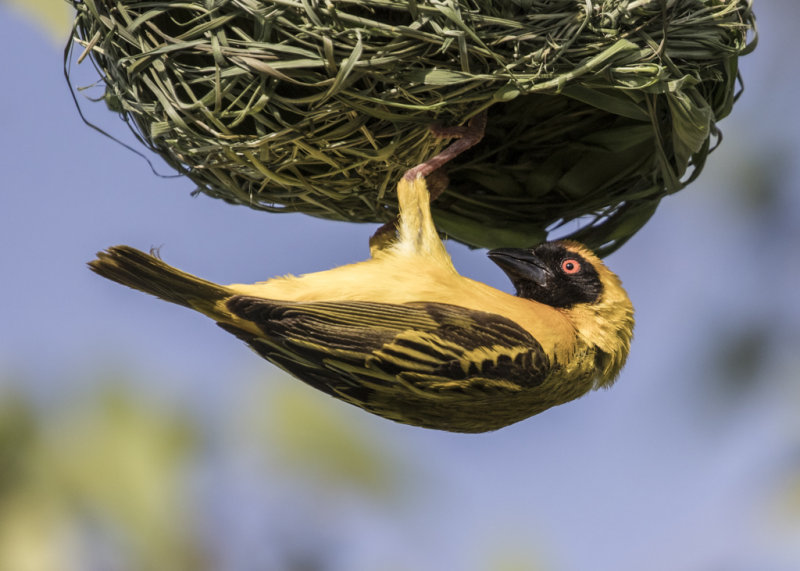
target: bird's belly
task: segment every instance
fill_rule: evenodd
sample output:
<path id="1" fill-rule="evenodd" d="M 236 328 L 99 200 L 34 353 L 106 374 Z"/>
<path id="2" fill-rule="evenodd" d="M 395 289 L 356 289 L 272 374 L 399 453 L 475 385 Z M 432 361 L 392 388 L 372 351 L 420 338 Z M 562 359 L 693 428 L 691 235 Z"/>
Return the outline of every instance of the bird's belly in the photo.
<path id="1" fill-rule="evenodd" d="M 368 411 L 388 419 L 421 427 L 456 432 L 476 433 L 496 430 L 536 415 L 550 408 L 577 399 L 592 389 L 591 375 L 583 374 L 568 376 L 556 373 L 539 386 L 513 395 L 495 395 L 465 394 L 463 399 L 425 399 L 409 393 L 401 394 L 395 393 L 384 400 L 379 397 L 369 403 L 353 403 Z"/>

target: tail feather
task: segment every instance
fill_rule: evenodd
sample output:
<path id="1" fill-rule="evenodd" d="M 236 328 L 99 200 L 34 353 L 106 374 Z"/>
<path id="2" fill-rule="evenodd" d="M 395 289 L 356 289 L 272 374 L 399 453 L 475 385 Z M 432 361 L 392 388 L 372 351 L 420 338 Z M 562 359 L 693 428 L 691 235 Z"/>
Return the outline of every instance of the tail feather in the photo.
<path id="1" fill-rule="evenodd" d="M 217 318 L 223 304 L 217 303 L 229 297 L 233 293 L 224 287 L 209 281 L 204 280 L 170 266 L 157 257 L 128 246 L 121 245 L 111 247 L 97 254 L 97 258 L 88 263 L 89 267 L 98 274 L 113 281 L 155 296 L 167 301 L 188 307 Z"/>

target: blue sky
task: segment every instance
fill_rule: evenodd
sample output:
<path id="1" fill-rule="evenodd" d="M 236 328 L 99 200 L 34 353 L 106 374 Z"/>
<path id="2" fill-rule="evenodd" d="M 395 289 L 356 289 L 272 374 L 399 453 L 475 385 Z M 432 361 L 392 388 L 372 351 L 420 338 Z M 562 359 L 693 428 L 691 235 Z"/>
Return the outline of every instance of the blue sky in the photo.
<path id="1" fill-rule="evenodd" d="M 400 509 L 365 506 L 356 499 L 309 501 L 301 482 L 262 482 L 235 454 L 220 454 L 205 477 L 218 484 L 215 494 L 236 499 L 231 505 L 211 496 L 200 503 L 232 529 L 225 553 L 231 569 L 258 569 L 240 555 L 259 543 L 259 531 L 276 505 L 288 508 L 301 525 L 322 512 L 340 528 L 327 530 L 327 540 L 341 546 L 341 569 L 373 569 L 391 553 L 400 569 L 480 569 L 485 544 L 529 550 L 554 570 L 791 570 L 800 568 L 800 507 L 783 514 L 792 486 L 800 486 L 800 355 L 796 349 L 800 333 L 800 191 L 800 129 L 794 22 L 800 18 L 800 5 L 791 0 L 756 3 L 760 37 L 758 50 L 740 62 L 747 89 L 730 117 L 721 122 L 724 139 L 698 182 L 664 202 L 651 222 L 607 262 L 623 279 L 637 310 L 636 335 L 629 362 L 616 386 L 490 435 L 453 435 L 396 425 L 335 402 L 330 405 L 413 464 L 414 494 Z M 6 42 L 0 122 L 0 269 L 0 384 L 16 375 L 32 380 L 25 390 L 55 407 L 86 386 L 90 371 L 126 369 L 145 390 L 188 404 L 212 420 L 225 417 L 256 384 L 294 384 L 203 317 L 97 278 L 84 265 L 98 250 L 120 242 L 145 249 L 160 245 L 163 258 L 181 268 L 222 283 L 256 281 L 280 274 L 314 271 L 365 258 L 372 227 L 257 212 L 204 197 L 189 197 L 193 184 L 184 178 L 156 178 L 143 160 L 86 127 L 78 117 L 62 76 L 60 48 L 34 26 L 0 3 L 0 33 Z M 508 290 L 504 275 L 480 252 L 450 244 L 455 263 L 462 273 Z M 765 342 L 754 356 L 727 369 L 718 363 L 755 330 Z M 123 136 L 126 127 L 101 105 L 84 104 L 94 121 Z M 77 70 L 76 85 L 92 81 L 86 64 Z M 308 389 L 308 399 L 328 399 Z"/>

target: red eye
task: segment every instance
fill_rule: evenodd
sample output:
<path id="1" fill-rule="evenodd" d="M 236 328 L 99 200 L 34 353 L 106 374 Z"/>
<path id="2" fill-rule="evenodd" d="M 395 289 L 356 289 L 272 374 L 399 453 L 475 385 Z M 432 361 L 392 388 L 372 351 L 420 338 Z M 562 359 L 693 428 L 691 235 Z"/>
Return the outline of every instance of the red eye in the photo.
<path id="1" fill-rule="evenodd" d="M 574 274 L 578 273 L 581 269 L 581 265 L 577 260 L 573 259 L 567 259 L 561 262 L 561 270 L 566 274 Z"/>

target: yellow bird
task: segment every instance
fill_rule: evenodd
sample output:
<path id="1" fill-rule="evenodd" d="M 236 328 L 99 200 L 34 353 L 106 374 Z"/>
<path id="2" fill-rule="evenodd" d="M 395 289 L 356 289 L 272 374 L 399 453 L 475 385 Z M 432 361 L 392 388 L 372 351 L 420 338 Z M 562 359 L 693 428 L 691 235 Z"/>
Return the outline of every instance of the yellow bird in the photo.
<path id="1" fill-rule="evenodd" d="M 369 260 L 317 273 L 280 277 L 253 284 L 218 285 L 173 268 L 154 256 L 127 246 L 110 247 L 89 264 L 92 270 L 109 279 L 203 313 L 251 346 L 258 354 L 317 389 L 383 417 L 411 425 L 458 432 L 482 432 L 501 428 L 614 382 L 628 355 L 633 329 L 633 307 L 619 280 L 587 247 L 572 241 L 547 242 L 530 249 L 504 248 L 490 251 L 488 256 L 506 272 L 517 290 L 514 296 L 458 274 L 434 226 L 425 178 L 412 170 L 397 186 L 400 214 L 397 239 L 373 250 Z"/>

